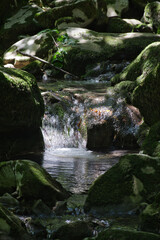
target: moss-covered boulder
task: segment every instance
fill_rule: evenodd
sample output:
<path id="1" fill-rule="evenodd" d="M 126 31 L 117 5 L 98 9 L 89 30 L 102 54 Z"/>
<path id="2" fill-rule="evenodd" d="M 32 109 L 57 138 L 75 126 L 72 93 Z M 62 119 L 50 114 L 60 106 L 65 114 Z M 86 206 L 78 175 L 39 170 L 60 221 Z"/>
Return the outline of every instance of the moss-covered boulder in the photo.
<path id="1" fill-rule="evenodd" d="M 0 132 L 8 132 L 12 130 L 24 128 L 38 128 L 41 126 L 41 122 L 43 115 L 44 111 L 44 107 L 43 100 L 37 85 L 36 79 L 30 74 L 24 71 L 16 69 L 11 69 L 0 67 L 0 87 L 1 91 L 0 100 L 0 110 L 1 114 L 0 121 Z"/>
<path id="2" fill-rule="evenodd" d="M 71 72 L 75 73 L 76 75 L 80 75 L 84 74 L 87 66 L 88 65 L 99 62 L 104 61 L 108 59 L 132 59 L 136 57 L 147 45 L 151 43 L 160 40 L 160 36 L 155 34 L 147 33 L 127 33 L 123 34 L 113 33 L 100 33 L 86 29 L 82 28 L 68 28 L 60 34 L 65 35 L 67 33 L 68 39 L 65 43 L 65 47 L 63 43 L 58 44 L 63 47 L 64 55 L 64 64 L 67 69 Z"/>
<path id="3" fill-rule="evenodd" d="M 72 17 L 79 23 L 81 27 L 85 27 L 89 25 L 95 19 L 97 15 L 97 8 L 96 4 L 94 0 L 81 0 L 79 1 L 69 2 L 69 4 L 65 4 L 59 7 L 52 8 L 48 10 L 41 13 L 36 14 L 36 19 L 43 28 L 53 28 L 55 25 L 55 21 L 61 18 L 66 17 Z"/>
<path id="4" fill-rule="evenodd" d="M 159 240 L 160 238 L 160 236 L 158 234 L 148 233 L 141 231 L 132 230 L 120 229 L 116 228 L 118 229 L 111 229 L 104 231 L 100 233 L 99 234 L 96 238 L 88 238 L 85 240 L 93 240 L 91 239 L 98 240 Z"/>
<path id="5" fill-rule="evenodd" d="M 22 55 L 16 51 L 20 51 L 25 54 L 25 53 L 28 54 L 42 58 L 44 58 L 48 57 L 48 51 L 53 48 L 54 45 L 52 37 L 53 31 L 49 30 L 45 30 L 44 32 L 41 32 L 37 34 L 30 37 L 27 37 L 19 41 L 14 44 L 8 49 L 6 51 L 3 56 L 3 58 L 4 64 L 11 63 L 17 68 L 21 68 L 29 64 L 33 61 L 30 57 Z"/>
<path id="6" fill-rule="evenodd" d="M 27 160 L 15 160 L 13 161 L 1 162 L 0 165 L 0 194 L 2 195 L 7 192 L 10 193 L 17 191 L 17 195 L 20 199 L 32 204 L 34 200 L 40 199 L 50 206 L 54 206 L 57 201 L 64 200 L 71 195 L 54 179 L 41 167 L 37 163 Z"/>
<path id="7" fill-rule="evenodd" d="M 144 140 L 142 146 L 143 147 L 141 147 L 144 152 L 145 153 L 146 153 L 152 156 L 159 157 L 160 157 L 160 122 L 155 123 L 152 127 L 151 127 L 149 132 L 147 136 Z"/>
<path id="8" fill-rule="evenodd" d="M 159 110 L 160 101 L 159 97 L 160 83 L 159 79 L 160 73 L 160 67 L 159 63 L 160 59 L 159 51 L 160 47 L 160 42 L 155 42 L 145 48 L 133 62 L 121 73 L 117 75 L 111 79 L 111 84 L 115 85 L 117 83 L 124 81 L 132 81 L 135 83 L 135 87 L 130 93 L 130 100 L 134 106 L 136 106 L 144 117 L 145 122 L 150 126 L 159 121 L 160 117 L 160 108 Z"/>
<path id="9" fill-rule="evenodd" d="M 158 1 L 153 1 L 155 2 L 148 3 L 145 8 L 144 10 L 143 21 L 148 24 L 152 24 L 151 25 L 157 33 L 157 30 L 160 31 L 160 14 L 159 16 L 160 8 L 160 2 Z"/>
<path id="10" fill-rule="evenodd" d="M 95 209 L 102 210 L 102 213 L 115 214 L 126 213 L 126 212 L 135 208 L 142 202 L 147 202 L 149 198 L 156 193 L 160 186 L 160 181 L 159 177 L 160 171 L 160 159 L 141 154 L 129 154 L 122 157 L 118 163 L 95 181 L 91 187 L 88 194 L 85 205 L 85 209 L 89 211 Z"/>
<path id="11" fill-rule="evenodd" d="M 30 240 L 32 239 L 29 235 L 25 229 L 24 225 L 23 224 L 19 218 L 15 216 L 15 215 L 0 204 L 0 239 L 6 239 L 10 240 L 11 239 Z"/>
<path id="12" fill-rule="evenodd" d="M 18 40 L 18 36 L 20 35 L 24 35 L 33 34 L 37 33 L 41 28 L 37 21 L 34 19 L 34 15 L 39 12 L 42 12 L 42 9 L 36 5 L 26 5 L 21 8 L 13 15 L 10 18 L 6 19 L 4 25 L 1 27 L 0 32 L 0 41 L 4 48 L 6 48 L 8 47 L 16 41 Z"/>

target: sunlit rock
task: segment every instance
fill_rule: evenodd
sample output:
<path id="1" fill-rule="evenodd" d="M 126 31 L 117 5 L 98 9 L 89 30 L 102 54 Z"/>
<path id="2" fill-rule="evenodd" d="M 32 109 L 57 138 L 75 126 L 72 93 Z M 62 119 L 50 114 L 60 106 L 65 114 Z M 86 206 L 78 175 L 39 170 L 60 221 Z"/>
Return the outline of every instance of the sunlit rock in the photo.
<path id="1" fill-rule="evenodd" d="M 4 54 L 3 59 L 5 64 L 12 63 L 17 68 L 21 68 L 27 65 L 33 61 L 30 57 L 21 55 L 21 54 L 16 51 L 18 50 L 25 54 L 35 55 L 42 58 L 47 55 L 51 45 L 52 46 L 54 45 L 53 40 L 51 36 L 50 31 L 46 31 L 44 32 L 43 32 L 33 36 L 25 38 L 17 42 L 10 47 Z"/>

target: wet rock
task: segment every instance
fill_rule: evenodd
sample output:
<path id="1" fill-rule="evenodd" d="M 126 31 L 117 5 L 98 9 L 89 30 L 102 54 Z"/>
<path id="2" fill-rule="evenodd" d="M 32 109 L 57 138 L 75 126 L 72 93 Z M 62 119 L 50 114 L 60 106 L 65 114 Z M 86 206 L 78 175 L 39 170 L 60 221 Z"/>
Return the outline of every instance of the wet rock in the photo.
<path id="1" fill-rule="evenodd" d="M 160 8 L 160 3 L 159 1 L 155 1 L 155 2 L 148 3 L 145 8 L 144 11 L 143 20 L 146 24 L 150 24 L 156 32 L 158 31 L 159 33 L 160 29 L 160 18 L 159 14 Z"/>
<path id="2" fill-rule="evenodd" d="M 101 123 L 89 126 L 88 125 L 87 132 L 87 148 L 93 150 L 104 150 L 109 149 L 113 142 L 114 132 L 113 124 L 111 120 L 109 118 L 108 121 L 104 121 Z"/>
<path id="3" fill-rule="evenodd" d="M 129 154 L 131 155 L 126 155 L 120 159 L 119 163 L 118 163 L 97 179 L 91 187 L 89 191 L 87 199 L 86 198 L 85 208 L 87 211 L 91 210 L 92 212 L 99 211 L 103 214 L 123 214 L 134 209 L 139 206 L 140 203 L 149 201 L 149 198 L 154 195 L 160 185 L 159 177 L 160 171 L 159 165 L 160 161 L 158 158 L 154 158 L 146 155 L 136 154 Z"/>
<path id="4" fill-rule="evenodd" d="M 27 202 L 27 204 L 31 203 L 32 205 L 34 200 L 42 199 L 42 201 L 50 206 L 55 206 L 56 201 L 63 200 L 71 195 L 55 180 L 42 168 L 36 163 L 28 160 L 15 160 L 17 161 L 0 162 L 0 173 L 1 178 L 0 189 L 0 193 L 1 195 L 7 192 L 12 193 L 17 191 L 17 197 Z"/>
<path id="5" fill-rule="evenodd" d="M 19 10 L 18 10 L 16 14 L 5 20 L 5 22 L 0 31 L 0 38 L 1 42 L 5 48 L 9 47 L 9 45 L 14 43 L 14 42 L 18 40 L 18 35 L 27 34 L 34 34 L 39 31 L 40 31 L 41 28 L 37 21 L 36 21 L 34 17 L 36 13 L 42 12 L 42 9 L 36 5 L 32 4 L 34 5 L 28 5 L 24 6 Z"/>
<path id="6" fill-rule="evenodd" d="M 114 84 L 124 81 L 132 81 L 135 83 L 135 87 L 130 93 L 131 97 L 129 98 L 133 105 L 139 108 L 140 112 L 144 118 L 145 122 L 150 126 L 159 121 L 160 116 L 159 105 L 160 105 L 159 98 L 159 92 L 160 84 L 159 80 L 160 68 L 159 63 L 160 55 L 158 54 L 160 46 L 158 42 L 150 45 L 144 49 L 141 53 L 123 72 L 118 75 L 117 75 L 111 79 L 111 83 Z"/>
<path id="7" fill-rule="evenodd" d="M 54 214 L 53 213 L 49 207 L 40 199 L 38 200 L 34 203 L 34 204 L 32 208 L 32 212 L 38 216 L 38 217 L 45 218 L 53 217 Z"/>
<path id="8" fill-rule="evenodd" d="M 157 234 L 148 233 L 141 231 L 132 230 L 122 229 L 114 228 L 116 229 L 111 229 L 104 231 L 100 233 L 99 233 L 98 237 L 94 238 L 96 240 L 121 240 L 119 239 L 126 240 L 140 240 L 138 239 L 145 240 L 159 240 L 160 238 L 160 236 Z M 84 240 L 92 240 L 92 238 L 88 238 Z"/>

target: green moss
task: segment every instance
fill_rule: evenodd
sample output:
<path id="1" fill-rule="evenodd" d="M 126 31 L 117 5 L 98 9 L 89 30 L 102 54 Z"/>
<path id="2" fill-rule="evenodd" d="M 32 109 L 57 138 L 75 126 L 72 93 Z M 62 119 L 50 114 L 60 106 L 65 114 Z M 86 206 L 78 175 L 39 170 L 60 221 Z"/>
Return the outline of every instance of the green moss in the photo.
<path id="1" fill-rule="evenodd" d="M 108 207 L 109 210 L 111 205 L 112 206 L 116 205 L 117 207 L 124 204 L 125 208 L 131 209 L 137 206 L 140 202 L 147 201 L 151 195 L 155 193 L 160 185 L 159 180 L 160 169 L 159 165 L 160 163 L 160 159 L 152 158 L 146 155 L 132 154 L 125 156 L 121 158 L 119 162 L 96 180 L 90 189 L 86 201 L 85 205 L 87 209 L 94 207 Z M 152 172 L 146 171 L 147 168 L 153 168 Z M 114 211 L 114 206 L 112 210 Z"/>
<path id="2" fill-rule="evenodd" d="M 44 111 L 44 104 L 39 90 L 37 86 L 37 83 L 34 77 L 30 74 L 24 71 L 16 69 L 9 69 L 0 67 L 0 85 L 1 89 L 0 106 L 1 115 L 0 120 L 1 126 L 0 130 L 9 130 L 9 128 L 24 127 L 33 127 L 38 128 L 41 124 L 41 119 L 43 115 Z"/>

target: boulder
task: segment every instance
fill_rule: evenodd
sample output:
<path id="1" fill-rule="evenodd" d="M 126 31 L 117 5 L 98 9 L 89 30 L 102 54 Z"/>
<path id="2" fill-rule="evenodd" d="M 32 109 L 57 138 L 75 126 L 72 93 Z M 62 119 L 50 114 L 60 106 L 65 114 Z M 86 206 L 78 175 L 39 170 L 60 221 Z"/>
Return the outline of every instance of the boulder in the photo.
<path id="1" fill-rule="evenodd" d="M 41 28 L 37 21 L 35 20 L 34 15 L 37 13 L 42 12 L 42 9 L 36 5 L 34 4 L 32 5 L 27 5 L 22 7 L 13 15 L 10 18 L 6 19 L 4 25 L 1 27 L 0 32 L 0 41 L 4 48 L 6 48 L 8 47 L 16 41 L 18 40 L 18 36 L 21 35 L 35 34 L 35 33 L 39 32 Z"/>
<path id="2" fill-rule="evenodd" d="M 148 233 L 141 231 L 131 230 L 114 228 L 112 229 L 108 229 L 110 230 L 103 231 L 100 233 L 98 235 L 94 240 L 140 240 L 159 240 L 160 238 L 160 236 L 157 234 Z M 92 238 L 88 238 L 85 240 L 92 240 Z"/>
<path id="3" fill-rule="evenodd" d="M 1 90 L 0 105 L 1 118 L 0 119 L 0 133 L 4 132 L 8 132 L 12 130 L 24 128 L 31 128 L 35 129 L 40 127 L 42 119 L 44 112 L 44 103 L 37 85 L 36 79 L 30 74 L 26 72 L 21 70 L 8 68 L 0 67 L 0 86 Z"/>
<path id="4" fill-rule="evenodd" d="M 122 157 L 119 162 L 110 169 L 104 174 L 99 177 L 93 184 L 89 190 L 87 198 L 85 204 L 85 211 L 101 211 L 102 214 L 119 214 L 126 213 L 138 207 L 140 203 L 148 201 L 150 197 L 154 197 L 153 196 L 159 188 L 160 184 L 159 176 L 160 172 L 160 159 L 141 154 L 129 154 Z"/>
<path id="5" fill-rule="evenodd" d="M 146 123 L 150 126 L 159 121 L 160 117 L 160 111 L 159 107 L 160 103 L 159 98 L 160 80 L 159 82 L 160 71 L 160 67 L 159 63 L 160 57 L 159 52 L 160 44 L 159 42 L 155 42 L 144 49 L 140 54 L 123 72 L 116 76 L 111 79 L 111 84 L 115 85 L 116 83 L 124 81 L 132 81 L 136 83 L 134 89 L 130 89 L 130 100 L 134 106 L 136 106 L 140 111 Z"/>
<path id="6" fill-rule="evenodd" d="M 55 7 L 48 10 L 44 12 L 36 14 L 36 19 L 42 27 L 43 28 L 53 28 L 55 25 L 55 21 L 61 18 L 67 17 L 71 17 L 82 27 L 86 27 L 91 23 L 93 22 L 97 15 L 97 6 L 95 1 L 93 0 L 78 0 L 80 1 L 70 2 L 68 3 L 70 4 L 66 4 L 59 7 Z"/>
<path id="7" fill-rule="evenodd" d="M 71 72 L 77 75 L 81 75 L 85 73 L 85 70 L 88 65 L 99 62 L 104 61 L 108 59 L 114 59 L 118 60 L 127 59 L 133 59 L 148 45 L 153 42 L 160 40 L 160 35 L 156 35 L 151 33 L 127 33 L 123 34 L 113 33 L 100 33 L 86 29 L 82 28 L 69 28 L 64 31 L 62 31 L 61 35 L 67 34 L 68 38 L 65 42 L 65 47 L 63 43 L 59 43 L 59 47 L 63 47 L 64 57 L 64 63 L 65 67 Z"/>
<path id="8" fill-rule="evenodd" d="M 17 195 L 20 199 L 26 201 L 28 205 L 29 203 L 33 204 L 34 201 L 40 199 L 46 204 L 50 206 L 55 206 L 56 201 L 63 200 L 70 196 L 69 192 L 68 192 L 54 179 L 41 167 L 37 163 L 27 160 L 13 160 L 15 161 L 0 162 L 0 174 L 1 178 L 0 185 L 0 194 L 8 193 L 12 193 L 17 191 Z"/>
<path id="9" fill-rule="evenodd" d="M 17 53 L 17 51 L 20 51 L 24 53 L 36 56 L 42 58 L 44 58 L 48 56 L 48 52 L 51 48 L 52 45 L 54 48 L 54 45 L 52 37 L 53 31 L 49 30 L 45 30 L 33 36 L 29 37 L 27 37 L 19 41 L 14 44 L 4 53 L 3 58 L 4 64 L 13 63 L 16 68 L 20 68 L 24 67 L 29 64 L 33 61 L 30 57 L 21 55 L 20 53 Z"/>
<path id="10" fill-rule="evenodd" d="M 159 1 L 155 1 L 155 2 L 148 3 L 145 8 L 144 11 L 143 20 L 146 24 L 150 24 L 157 33 L 157 29 L 159 33 L 160 31 L 160 13 L 159 15 L 160 9 L 160 3 Z"/>

